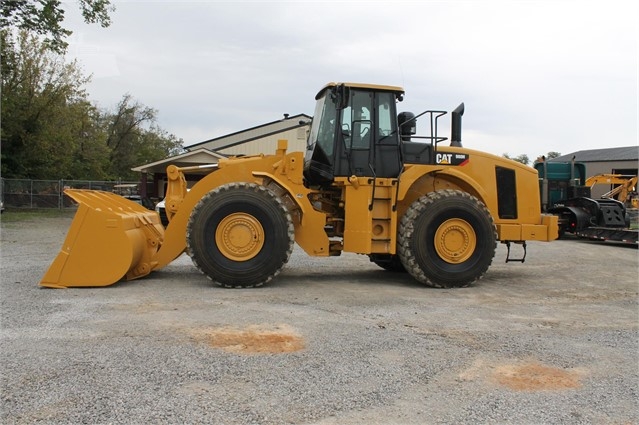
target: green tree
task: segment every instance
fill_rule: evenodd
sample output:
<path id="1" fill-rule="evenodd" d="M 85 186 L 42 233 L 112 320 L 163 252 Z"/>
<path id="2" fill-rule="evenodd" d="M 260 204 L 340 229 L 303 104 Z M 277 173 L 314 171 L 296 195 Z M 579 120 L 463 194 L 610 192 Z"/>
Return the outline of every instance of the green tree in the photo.
<path id="1" fill-rule="evenodd" d="M 83 86 L 89 81 L 89 77 L 84 77 L 75 62 L 65 63 L 62 57 L 50 51 L 39 42 L 36 37 L 22 30 L 14 43 L 3 30 L 1 34 L 2 67 L 1 86 L 1 113 L 2 173 L 4 177 L 49 178 L 53 176 L 67 178 L 72 159 L 70 155 L 76 148 L 82 124 L 78 117 L 87 113 L 88 104 Z"/>
<path id="2" fill-rule="evenodd" d="M 504 153 L 502 156 L 505 158 L 513 160 L 517 162 L 519 162 L 527 166 L 530 162 L 529 158 L 526 154 L 522 154 L 515 157 L 511 157 L 508 153 Z"/>
<path id="3" fill-rule="evenodd" d="M 536 163 L 540 163 L 546 160 L 552 159 L 561 156 L 561 153 L 554 151 L 549 151 L 545 156 L 541 155 L 536 158 L 534 162 Z"/>
<path id="4" fill-rule="evenodd" d="M 66 50 L 68 44 L 63 40 L 73 33 L 61 26 L 64 19 L 64 11 L 59 0 L 3 0 L 0 4 L 0 30 L 4 31 L 13 28 L 24 31 L 44 37 L 45 45 L 59 54 Z M 115 10 L 108 0 L 79 0 L 79 5 L 83 16 L 86 23 L 97 23 L 104 27 L 108 27 L 111 23 L 109 14 Z"/>
<path id="5" fill-rule="evenodd" d="M 94 106 L 88 103 L 72 105 L 75 119 L 78 124 L 76 131 L 77 141 L 72 156 L 71 165 L 68 173 L 73 179 L 90 180 L 110 180 L 110 174 L 109 150 L 105 143 L 106 135 L 104 128 L 100 125 L 101 119 L 101 112 Z"/>
<path id="6" fill-rule="evenodd" d="M 1 69 L 1 122 L 0 131 L 2 176 L 8 178 L 54 179 L 136 179 L 140 177 L 130 170 L 136 166 L 162 159 L 181 151 L 182 141 L 159 128 L 156 122 L 156 111 L 137 102 L 129 94 L 125 95 L 114 112 L 100 110 L 89 102 L 84 87 L 89 81 L 74 62 L 66 63 L 63 57 L 50 50 L 35 36 L 22 30 L 14 41 L 7 32 L 1 31 L 0 50 L 2 56 Z"/>
<path id="7" fill-rule="evenodd" d="M 104 115 L 103 119 L 107 135 L 106 144 L 109 151 L 110 175 L 115 179 L 125 179 L 138 178 L 130 169 L 141 164 L 157 161 L 181 152 L 183 141 L 167 133 L 156 125 L 157 113 L 155 109 L 145 106 L 136 101 L 130 94 L 126 94 L 118 104 L 114 113 Z"/>

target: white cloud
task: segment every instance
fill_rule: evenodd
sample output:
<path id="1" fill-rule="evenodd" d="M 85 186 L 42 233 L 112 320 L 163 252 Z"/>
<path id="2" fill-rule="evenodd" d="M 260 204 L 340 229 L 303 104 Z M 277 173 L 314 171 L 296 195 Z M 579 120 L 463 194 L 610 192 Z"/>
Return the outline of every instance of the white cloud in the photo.
<path id="1" fill-rule="evenodd" d="M 360 2 L 135 2 L 117 2 L 112 26 L 106 29 L 82 24 L 74 4 L 68 5 L 68 26 L 76 32 L 70 51 L 95 75 L 89 90 L 93 99 L 103 106 L 115 105 L 125 92 L 159 111 L 160 126 L 191 144 L 280 118 L 283 113 L 313 113 L 315 93 L 328 81 L 357 81 L 404 86 L 408 94 L 400 110 L 451 109 L 463 100 L 466 104 L 464 145 L 494 153 L 527 154 L 531 158 L 549 151 L 570 152 L 583 149 L 637 144 L 637 84 L 639 7 L 632 2 L 550 1 Z"/>

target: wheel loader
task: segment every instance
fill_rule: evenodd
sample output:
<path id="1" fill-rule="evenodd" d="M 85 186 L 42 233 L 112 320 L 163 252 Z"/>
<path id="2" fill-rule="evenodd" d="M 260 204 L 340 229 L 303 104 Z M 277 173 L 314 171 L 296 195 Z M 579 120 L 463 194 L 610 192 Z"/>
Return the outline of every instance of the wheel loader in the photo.
<path id="1" fill-rule="evenodd" d="M 287 152 L 287 141 L 280 140 L 275 154 L 225 158 L 208 166 L 201 166 L 208 173 L 188 190 L 185 175 L 195 168 L 169 165 L 166 210 L 170 222 L 164 229 L 157 214 L 112 193 L 87 190 L 65 190 L 79 205 L 62 249 L 39 284 L 46 287 L 108 286 L 121 280 L 137 279 L 164 267 L 186 251 L 198 269 L 220 286 L 237 288 L 258 287 L 271 281 L 288 261 L 295 243 L 310 256 L 330 257 L 349 252 L 366 255 L 383 269 L 404 271 L 426 286 L 445 288 L 467 286 L 484 276 L 493 259 L 498 241 L 508 245 L 507 261 L 525 261 L 526 241 L 551 241 L 558 237 L 557 216 L 541 213 L 537 170 L 519 163 L 483 152 L 466 149 L 461 145 L 461 120 L 464 110 L 463 102 L 450 114 L 451 130 L 450 140 L 437 134 L 446 111 L 428 110 L 418 114 L 396 111 L 404 97 L 402 87 L 353 83 L 328 83 L 318 92 L 306 152 Z M 523 255 L 511 258 L 510 245 L 523 247 Z M 422 136 L 417 133 L 418 121 L 427 128 Z"/>

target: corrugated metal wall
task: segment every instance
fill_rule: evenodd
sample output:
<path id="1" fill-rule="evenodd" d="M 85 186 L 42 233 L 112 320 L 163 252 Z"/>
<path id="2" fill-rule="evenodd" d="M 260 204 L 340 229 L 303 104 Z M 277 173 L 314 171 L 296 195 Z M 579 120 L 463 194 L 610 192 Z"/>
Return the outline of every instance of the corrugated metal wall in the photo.
<path id="1" fill-rule="evenodd" d="M 288 152 L 299 151 L 305 151 L 308 126 L 296 128 L 284 132 L 243 143 L 239 145 L 216 151 L 225 155 L 254 155 L 262 153 L 267 154 L 273 154 L 277 148 L 277 141 L 280 139 L 288 139 Z"/>

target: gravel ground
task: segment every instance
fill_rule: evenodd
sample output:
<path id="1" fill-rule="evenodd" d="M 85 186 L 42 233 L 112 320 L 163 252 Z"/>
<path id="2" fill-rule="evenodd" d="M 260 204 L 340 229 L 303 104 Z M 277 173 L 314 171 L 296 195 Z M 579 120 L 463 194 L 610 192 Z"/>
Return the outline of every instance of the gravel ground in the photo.
<path id="1" fill-rule="evenodd" d="M 62 423 L 77 424 L 172 424 L 195 423 L 246 424 L 624 424 L 639 423 L 638 255 L 637 248 L 576 240 L 529 244 L 527 262 L 505 264 L 505 247 L 501 246 L 487 275 L 474 287 L 450 290 L 428 289 L 406 275 L 383 271 L 363 256 L 348 254 L 340 258 L 314 259 L 297 250 L 284 270 L 268 287 L 248 290 L 219 289 L 198 272 L 186 256 L 146 278 L 107 287 L 58 290 L 38 288 L 38 282 L 58 252 L 72 218 L 68 216 L 9 221 L 4 213 L 1 228 L 1 423 L 6 424 Z"/>

